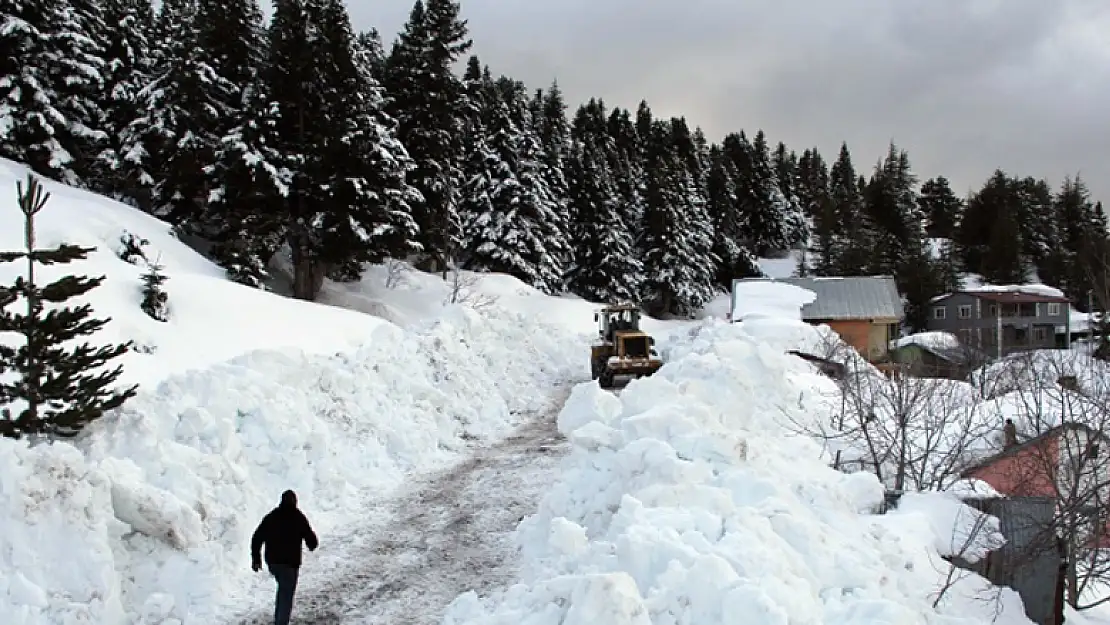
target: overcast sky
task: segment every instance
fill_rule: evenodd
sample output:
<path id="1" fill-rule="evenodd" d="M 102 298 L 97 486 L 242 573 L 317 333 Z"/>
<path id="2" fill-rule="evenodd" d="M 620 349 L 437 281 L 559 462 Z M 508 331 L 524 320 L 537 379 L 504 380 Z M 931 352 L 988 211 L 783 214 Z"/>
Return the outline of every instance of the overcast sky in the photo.
<path id="1" fill-rule="evenodd" d="M 998 166 L 1012 174 L 1047 177 L 1055 187 L 1067 174 L 1081 173 L 1097 199 L 1110 201 L 1110 0 L 463 0 L 463 17 L 468 20 L 476 52 L 492 69 L 541 88 L 557 78 L 572 109 L 589 97 L 602 96 L 608 105 L 633 108 L 645 98 L 658 116 L 685 115 L 691 124 L 702 126 L 713 141 L 730 131 L 764 129 L 772 141 L 781 140 L 798 152 L 815 144 L 831 162 L 842 140 L 847 140 L 858 168 L 870 169 L 892 139 L 907 151 L 921 180 L 939 174 L 949 176 L 957 195 L 979 185 Z M 356 29 L 378 27 L 388 49 L 411 7 L 411 0 L 347 0 Z"/>

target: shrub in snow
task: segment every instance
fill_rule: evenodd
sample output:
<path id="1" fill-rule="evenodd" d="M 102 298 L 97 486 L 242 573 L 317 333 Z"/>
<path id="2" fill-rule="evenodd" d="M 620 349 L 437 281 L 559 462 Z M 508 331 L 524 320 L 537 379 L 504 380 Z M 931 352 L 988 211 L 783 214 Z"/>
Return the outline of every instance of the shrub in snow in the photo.
<path id="1" fill-rule="evenodd" d="M 147 258 L 143 248 L 149 245 L 149 241 L 125 230 L 120 237 L 120 247 L 117 252 L 120 259 L 132 264 L 137 264 L 140 260 L 146 262 Z"/>
<path id="2" fill-rule="evenodd" d="M 26 222 L 26 251 L 0 253 L 0 262 L 30 261 L 27 275 L 18 277 L 13 286 L 0 290 L 0 332 L 21 335 L 22 345 L 0 344 L 0 373 L 15 374 L 0 382 L 0 435 L 16 438 L 28 434 L 71 436 L 107 411 L 118 407 L 135 394 L 135 386 L 118 391 L 111 388 L 122 373 L 122 368 L 102 369 L 106 364 L 127 352 L 131 344 L 122 344 L 95 348 L 86 344 L 71 347 L 73 340 L 96 333 L 107 321 L 93 318 L 91 305 L 46 309 L 47 305 L 59 305 L 72 298 L 82 296 L 101 284 L 105 279 L 66 275 L 42 287 L 36 285 L 35 264 L 49 265 L 64 264 L 84 259 L 95 249 L 63 244 L 53 249 L 35 249 L 34 218 L 45 206 L 49 196 L 34 177 L 29 174 L 26 188 L 17 183 L 18 201 Z M 26 304 L 25 313 L 9 309 L 21 299 Z"/>
<path id="3" fill-rule="evenodd" d="M 168 278 L 162 272 L 163 267 L 157 263 L 148 264 L 148 271 L 141 276 L 143 284 L 141 308 L 147 315 L 156 320 L 164 322 L 168 320 L 168 295 L 164 290 L 162 286 Z"/>

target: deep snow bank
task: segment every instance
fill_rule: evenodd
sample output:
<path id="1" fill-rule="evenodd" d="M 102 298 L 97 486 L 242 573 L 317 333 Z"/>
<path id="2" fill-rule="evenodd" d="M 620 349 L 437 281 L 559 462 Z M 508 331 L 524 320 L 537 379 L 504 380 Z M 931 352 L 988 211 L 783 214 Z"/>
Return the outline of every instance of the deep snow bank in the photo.
<path id="1" fill-rule="evenodd" d="M 396 485 L 406 471 L 446 461 L 462 450 L 466 440 L 503 434 L 529 402 L 541 399 L 553 380 L 585 377 L 579 345 L 561 341 L 561 332 L 516 314 L 492 310 L 482 315 L 456 307 L 445 318 L 414 334 L 382 324 L 358 353 L 326 357 L 293 350 L 256 352 L 222 365 L 169 378 L 159 386 L 145 389 L 118 417 L 97 423 L 84 441 L 29 447 L 24 443 L 0 440 L 0 568 L 14 573 L 0 581 L 0 622 L 10 625 L 85 622 L 107 625 L 131 622 L 126 613 L 138 611 L 142 623 L 214 623 L 223 604 L 236 599 L 249 579 L 248 543 L 255 524 L 284 488 L 296 488 L 321 533 L 355 515 L 367 493 L 380 493 Z"/>
<path id="2" fill-rule="evenodd" d="M 809 419 L 823 419 L 830 382 L 782 349 L 824 342 L 823 331 L 796 322 L 750 325 L 707 324 L 668 350 L 670 360 L 656 376 L 631 383 L 618 397 L 600 390 L 592 382 L 577 386 L 559 418 L 559 427 L 575 445 L 562 474 L 535 514 L 522 522 L 517 533 L 526 563 L 521 583 L 489 599 L 466 593 L 455 600 L 442 621 L 448 625 L 594 625 L 699 624 L 990 623 L 1001 605 L 1003 622 L 1026 622 L 1015 594 L 989 587 L 980 577 L 960 574 L 934 610 L 933 603 L 949 569 L 939 555 L 961 539 L 960 528 L 982 517 L 948 496 L 936 495 L 939 508 L 913 498 L 898 513 L 879 518 L 868 513 L 882 498 L 882 489 L 874 475 L 837 473 L 823 464 L 816 444 L 791 432 Z M 984 535 L 969 545 L 974 556 L 998 543 L 997 527 L 986 518 Z M 764 340 L 777 335 L 778 346 Z"/>

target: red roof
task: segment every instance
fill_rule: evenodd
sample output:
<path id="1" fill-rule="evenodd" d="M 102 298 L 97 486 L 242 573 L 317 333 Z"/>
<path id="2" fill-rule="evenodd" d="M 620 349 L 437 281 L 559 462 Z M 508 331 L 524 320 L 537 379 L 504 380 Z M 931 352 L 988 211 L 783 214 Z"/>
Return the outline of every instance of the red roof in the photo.
<path id="1" fill-rule="evenodd" d="M 1070 303 L 1066 297 L 1056 296 L 1026 292 L 1008 291 L 980 291 L 970 290 L 961 292 L 985 300 L 1004 304 L 1011 303 L 1017 304 L 1024 303 Z"/>

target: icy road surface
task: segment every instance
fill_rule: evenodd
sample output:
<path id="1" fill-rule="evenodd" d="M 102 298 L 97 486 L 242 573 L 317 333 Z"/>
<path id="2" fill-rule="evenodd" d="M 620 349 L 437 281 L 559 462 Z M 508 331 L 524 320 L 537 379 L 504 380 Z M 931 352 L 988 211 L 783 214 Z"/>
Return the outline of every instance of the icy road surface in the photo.
<path id="1" fill-rule="evenodd" d="M 537 414 L 502 441 L 479 449 L 467 460 L 444 471 L 411 482 L 397 497 L 382 502 L 365 524 L 343 536 L 321 536 L 321 548 L 315 553 L 306 552 L 291 621 L 300 625 L 427 625 L 438 624 L 445 607 L 459 594 L 473 589 L 481 594 L 510 585 L 517 580 L 518 550 L 512 535 L 520 519 L 534 512 L 545 489 L 554 482 L 559 461 L 569 448 L 556 429 L 555 419 L 569 390 L 560 389 L 554 409 Z M 264 625 L 272 623 L 272 596 L 270 605 L 236 622 L 242 625 Z M 266 586 L 271 593 L 276 585 Z"/>

